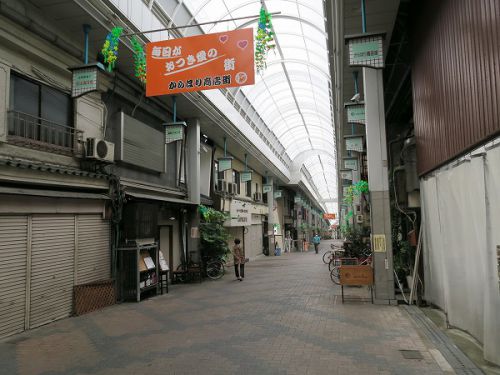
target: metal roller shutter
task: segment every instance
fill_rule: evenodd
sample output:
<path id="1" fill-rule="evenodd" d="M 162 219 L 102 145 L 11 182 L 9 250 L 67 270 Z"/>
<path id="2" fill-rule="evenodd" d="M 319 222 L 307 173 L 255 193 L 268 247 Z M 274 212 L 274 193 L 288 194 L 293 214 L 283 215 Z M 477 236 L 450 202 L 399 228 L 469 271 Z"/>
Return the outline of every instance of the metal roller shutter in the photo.
<path id="1" fill-rule="evenodd" d="M 77 251 L 77 273 L 76 284 L 82 284 L 110 278 L 110 228 L 109 221 L 103 220 L 100 215 L 79 215 L 77 218 L 77 236 L 78 240 Z"/>
<path id="2" fill-rule="evenodd" d="M 28 218 L 25 216 L 0 216 L 0 327 L 0 337 L 1 337 L 24 331 L 25 323 L 26 291 L 26 278 L 28 235 Z"/>
<path id="3" fill-rule="evenodd" d="M 75 223 L 75 215 L 33 215 L 32 220 L 32 245 L 30 313 L 30 329 L 41 325 L 70 315 L 72 311 L 72 299 L 74 280 Z"/>

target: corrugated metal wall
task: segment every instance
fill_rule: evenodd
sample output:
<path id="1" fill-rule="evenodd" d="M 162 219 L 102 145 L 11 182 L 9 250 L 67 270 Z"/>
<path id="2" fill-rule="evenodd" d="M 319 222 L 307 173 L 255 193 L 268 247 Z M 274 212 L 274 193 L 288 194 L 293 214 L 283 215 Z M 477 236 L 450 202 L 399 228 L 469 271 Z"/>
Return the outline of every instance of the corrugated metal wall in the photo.
<path id="1" fill-rule="evenodd" d="M 424 174 L 467 151 L 477 145 L 500 132 L 499 110 L 500 88 L 500 51 L 500 2 L 492 0 L 443 0 L 437 4 L 428 0 L 423 2 L 414 29 L 413 40 L 415 47 L 412 69 L 415 132 L 417 137 L 418 163 L 419 174 Z"/>

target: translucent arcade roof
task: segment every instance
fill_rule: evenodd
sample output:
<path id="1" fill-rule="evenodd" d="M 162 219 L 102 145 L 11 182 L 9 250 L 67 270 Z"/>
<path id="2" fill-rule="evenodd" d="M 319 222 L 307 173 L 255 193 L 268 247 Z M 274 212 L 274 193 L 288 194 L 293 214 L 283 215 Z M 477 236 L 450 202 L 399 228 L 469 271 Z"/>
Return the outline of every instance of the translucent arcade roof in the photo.
<path id="1" fill-rule="evenodd" d="M 337 197 L 337 192 L 332 90 L 330 84 L 327 43 L 327 38 L 322 0 L 231 0 L 184 0 L 184 4 L 189 8 L 193 15 L 192 23 L 255 15 L 259 14 L 261 3 L 271 12 L 282 12 L 273 16 L 273 25 L 276 36 L 277 47 L 274 52 L 270 52 L 267 59 L 267 69 L 261 74 L 256 76 L 256 85 L 242 87 L 241 89 L 270 129 L 285 147 L 286 153 L 292 160 L 302 162 L 310 173 L 320 195 L 319 200 L 331 201 Z M 202 26 L 206 33 L 232 30 L 236 28 L 253 27 L 255 32 L 257 24 L 256 19 L 247 19 L 213 25 Z M 331 202 L 324 204 L 331 213 L 335 206 Z M 311 150 L 319 151 L 314 154 Z"/>

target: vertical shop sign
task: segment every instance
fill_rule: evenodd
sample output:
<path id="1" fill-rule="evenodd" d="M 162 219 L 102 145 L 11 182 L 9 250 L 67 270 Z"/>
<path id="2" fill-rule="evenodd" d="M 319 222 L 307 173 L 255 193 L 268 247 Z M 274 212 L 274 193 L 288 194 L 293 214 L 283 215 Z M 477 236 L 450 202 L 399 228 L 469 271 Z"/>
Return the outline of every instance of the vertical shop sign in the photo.
<path id="1" fill-rule="evenodd" d="M 167 95 L 186 92 L 216 89 L 255 84 L 254 61 L 253 28 L 244 29 L 148 43 L 146 47 L 147 67 L 147 73 L 146 96 Z"/>

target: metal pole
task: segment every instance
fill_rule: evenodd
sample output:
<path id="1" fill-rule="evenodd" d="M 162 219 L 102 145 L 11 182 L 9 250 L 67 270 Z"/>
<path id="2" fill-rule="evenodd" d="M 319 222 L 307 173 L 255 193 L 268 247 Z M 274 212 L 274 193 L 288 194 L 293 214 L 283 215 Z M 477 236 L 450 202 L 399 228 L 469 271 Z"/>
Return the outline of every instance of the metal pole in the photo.
<path id="1" fill-rule="evenodd" d="M 365 0 L 361 0 L 361 5 L 362 23 L 362 32 L 365 33 L 367 32 L 366 21 L 366 7 Z"/>
<path id="2" fill-rule="evenodd" d="M 173 122 L 175 123 L 177 121 L 176 104 L 176 96 L 172 96 L 173 113 Z"/>
<path id="3" fill-rule="evenodd" d="M 150 33 L 163 31 L 167 31 L 194 27 L 206 25 L 211 24 L 215 24 L 229 22 L 237 20 L 241 20 L 245 19 L 254 18 L 259 19 L 261 15 L 251 15 L 253 16 L 248 16 L 232 18 L 228 19 L 213 21 L 209 21 L 201 23 L 171 27 L 138 32 L 121 34 L 121 38 L 122 37 L 145 34 Z M 273 12 L 269 15 L 277 15 L 281 14 L 281 12 Z"/>
<path id="4" fill-rule="evenodd" d="M 247 164 L 248 158 L 247 160 L 248 156 L 249 155 L 245 154 L 245 171 L 248 171 L 248 162 Z"/>
<path id="5" fill-rule="evenodd" d="M 225 136 L 224 138 L 224 157 L 228 156 L 227 155 L 227 140 Z"/>
<path id="6" fill-rule="evenodd" d="M 88 59 L 89 41 L 89 33 L 91 29 L 91 26 L 87 24 L 85 24 L 83 25 L 84 37 L 84 63 L 87 64 L 88 64 Z"/>

